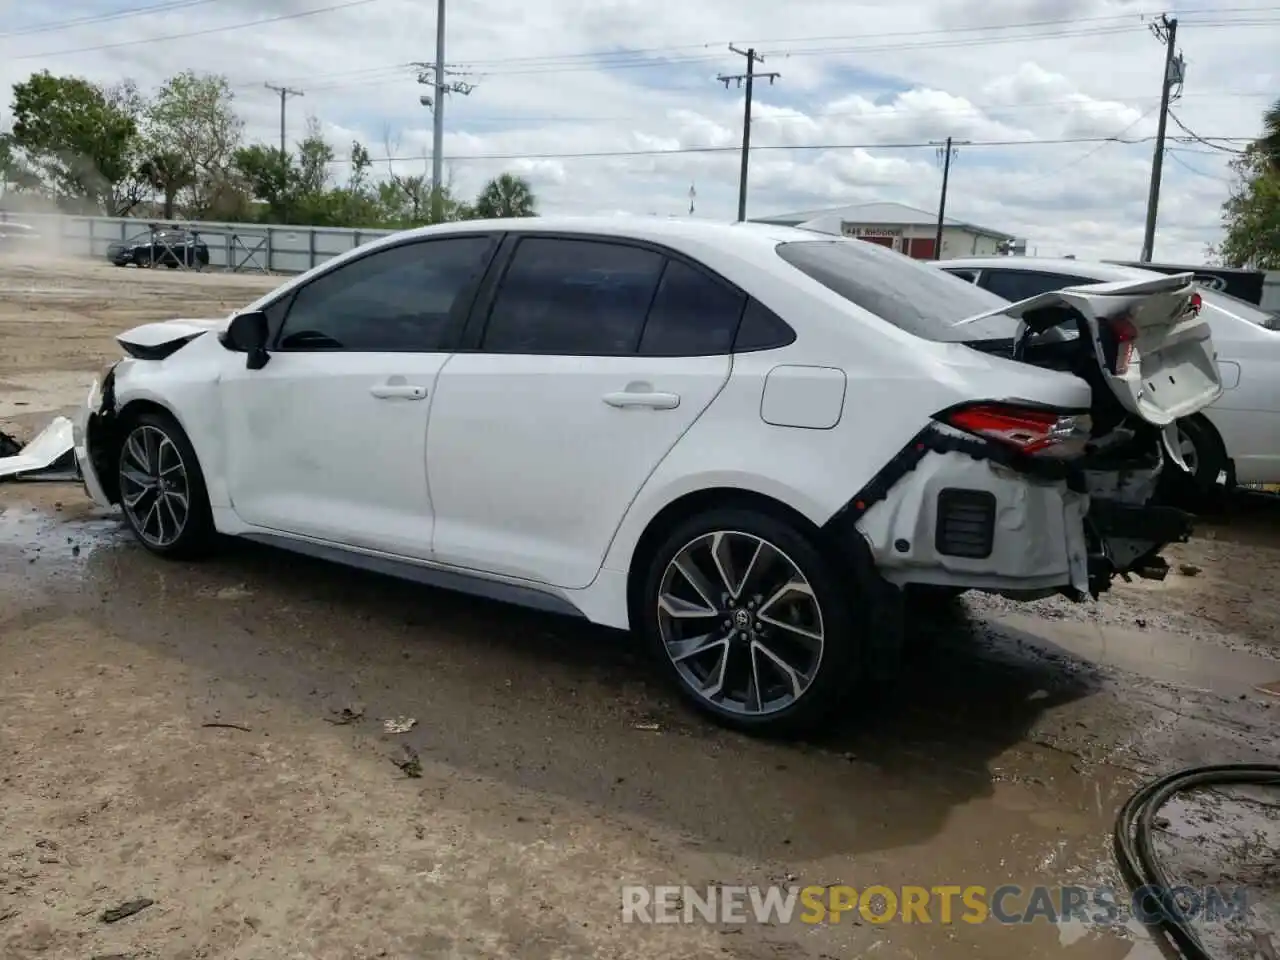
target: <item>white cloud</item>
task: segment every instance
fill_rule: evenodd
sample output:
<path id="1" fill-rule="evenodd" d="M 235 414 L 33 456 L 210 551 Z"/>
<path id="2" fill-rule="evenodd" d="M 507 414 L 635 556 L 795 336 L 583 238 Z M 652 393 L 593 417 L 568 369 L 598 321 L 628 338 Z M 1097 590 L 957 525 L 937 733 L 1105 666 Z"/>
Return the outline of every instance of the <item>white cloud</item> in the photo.
<path id="1" fill-rule="evenodd" d="M 1116 136 L 1141 141 L 1154 135 L 1163 50 L 1139 16 L 1159 13 L 1132 0 L 930 0 L 900 6 L 861 0 L 806 0 L 782 6 L 765 0 L 467 0 L 448 9 L 448 60 L 476 89 L 447 98 L 445 151 L 457 188 L 470 193 L 503 168 L 529 177 L 548 212 L 684 214 L 691 182 L 697 186 L 697 215 L 728 219 L 736 213 L 742 91 L 715 81 L 746 66 L 726 45 L 753 46 L 767 56 L 758 69 L 782 73 L 776 85 L 757 84 L 753 143 L 765 148 L 843 145 L 829 149 L 764 149 L 752 155 L 749 213 L 762 214 L 881 199 L 934 208 L 941 177 L 930 140 L 965 139 L 953 172 L 948 212 L 1024 237 L 1043 253 L 1135 257 L 1141 242 L 1152 144 L 1025 143 Z M 331 5 L 338 0 L 227 0 L 31 33 L 30 27 L 174 0 L 74 0 L 55 9 L 28 5 L 10 11 L 0 32 L 0 80 L 6 87 L 36 69 L 78 73 L 101 82 L 131 77 L 147 88 L 182 68 L 224 73 L 233 81 L 250 138 L 276 143 L 280 101 L 262 84 L 282 81 L 307 93 L 288 102 L 289 137 L 300 137 L 307 114 L 320 118 L 340 157 L 359 138 L 378 158 L 390 144 L 405 172 L 428 170 L 432 123 L 409 63 L 434 57 L 434 4 L 383 0 L 251 28 L 60 55 L 56 52 L 196 31 Z M 1179 40 L 1187 61 L 1187 87 L 1174 112 L 1192 129 L 1206 136 L 1251 136 L 1276 85 L 1273 42 L 1280 16 L 1262 0 L 1204 0 L 1180 23 Z M 1226 153 L 1182 142 L 1165 166 L 1157 256 L 1194 258 L 1219 237 L 1219 209 L 1227 189 Z M 728 149 L 666 156 L 576 158 L 557 155 L 693 148 Z"/>

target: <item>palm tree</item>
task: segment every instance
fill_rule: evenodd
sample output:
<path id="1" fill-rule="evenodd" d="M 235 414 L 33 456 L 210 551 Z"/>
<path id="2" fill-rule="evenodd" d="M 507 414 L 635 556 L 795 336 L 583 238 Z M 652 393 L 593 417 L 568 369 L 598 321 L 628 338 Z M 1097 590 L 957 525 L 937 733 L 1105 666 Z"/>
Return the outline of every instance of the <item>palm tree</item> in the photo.
<path id="1" fill-rule="evenodd" d="M 1266 112 L 1263 117 L 1264 133 L 1259 143 L 1271 167 L 1280 172 L 1280 99 L 1277 99 Z"/>
<path id="2" fill-rule="evenodd" d="M 164 200 L 163 218 L 168 220 L 173 218 L 176 197 L 179 192 L 195 182 L 194 172 L 190 164 L 180 155 L 170 152 L 159 152 L 143 161 L 138 170 L 139 178 L 157 192 L 162 193 Z"/>
<path id="3" fill-rule="evenodd" d="M 480 218 L 536 217 L 536 198 L 530 185 L 524 178 L 507 173 L 503 173 L 487 183 L 478 196 L 474 208 L 476 216 Z"/>

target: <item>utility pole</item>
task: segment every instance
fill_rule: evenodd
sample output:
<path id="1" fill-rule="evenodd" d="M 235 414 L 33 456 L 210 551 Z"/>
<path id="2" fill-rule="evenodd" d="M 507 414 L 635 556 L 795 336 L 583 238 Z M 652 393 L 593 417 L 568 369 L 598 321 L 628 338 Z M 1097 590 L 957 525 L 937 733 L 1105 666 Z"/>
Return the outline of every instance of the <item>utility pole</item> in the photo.
<path id="1" fill-rule="evenodd" d="M 445 94 L 454 92 L 467 95 L 474 89 L 473 85 L 459 82 L 446 85 L 445 43 L 446 0 L 437 0 L 436 57 L 433 63 L 414 63 L 419 70 L 418 83 L 432 87 L 432 95 L 420 97 L 420 103 L 433 111 L 432 190 L 432 221 L 437 223 L 443 220 L 442 168 L 443 159 L 444 105 Z"/>
<path id="2" fill-rule="evenodd" d="M 290 88 L 286 86 L 274 85 L 266 82 L 265 87 L 277 93 L 280 99 L 280 150 L 282 157 L 287 153 L 286 142 L 286 107 L 287 99 L 291 96 L 304 96 L 304 91 Z"/>
<path id="3" fill-rule="evenodd" d="M 745 222 L 748 176 L 753 88 L 754 79 L 758 77 L 768 78 L 771 86 L 782 74 L 774 72 L 757 74 L 754 70 L 755 63 L 763 63 L 765 58 L 757 53 L 753 47 L 743 51 L 730 43 L 729 50 L 746 58 L 747 68 L 745 74 L 731 75 L 718 75 L 717 80 L 724 83 L 727 90 L 730 81 L 735 81 L 740 89 L 745 81 L 745 100 L 739 188 L 738 222 Z"/>
<path id="4" fill-rule="evenodd" d="M 1182 82 L 1182 58 L 1175 51 L 1178 20 L 1162 15 L 1159 23 L 1152 24 L 1152 33 L 1166 45 L 1162 85 L 1161 104 L 1156 141 L 1152 164 L 1144 238 L 1140 261 L 1148 263 L 1152 260 L 1164 155 L 1169 104 L 1174 87 Z"/>
<path id="5" fill-rule="evenodd" d="M 931 141 L 938 149 L 939 158 L 943 164 L 943 176 L 938 211 L 935 240 L 935 260 L 941 260 L 942 256 L 946 201 L 949 183 L 949 172 L 952 160 L 957 152 L 957 146 L 971 144 L 971 140 L 957 141 L 949 137 L 944 141 Z"/>

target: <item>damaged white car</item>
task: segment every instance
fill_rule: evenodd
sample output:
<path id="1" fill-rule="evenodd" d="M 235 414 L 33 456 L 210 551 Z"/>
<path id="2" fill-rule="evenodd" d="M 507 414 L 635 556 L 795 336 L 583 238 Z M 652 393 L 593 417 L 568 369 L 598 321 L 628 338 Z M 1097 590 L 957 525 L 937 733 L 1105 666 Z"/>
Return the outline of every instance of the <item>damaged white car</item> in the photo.
<path id="1" fill-rule="evenodd" d="M 904 596 L 914 588 L 981 589 L 1018 597 L 1097 594 L 1117 572 L 1158 562 L 1159 548 L 1188 534 L 1190 517 L 1146 502 L 1168 455 L 1170 424 L 1220 396 L 1213 346 L 1188 275 L 1070 289 L 1012 304 L 925 265 L 870 244 L 771 226 L 656 220 L 542 218 L 440 225 L 377 240 L 293 279 L 231 318 L 150 323 L 118 337 L 127 354 L 93 388 L 76 431 L 76 453 L 91 496 L 118 505 L 141 544 L 161 556 L 195 557 L 223 534 L 633 630 L 651 645 L 684 697 L 718 719 L 748 730 L 774 730 L 812 722 L 838 703 L 851 681 L 892 674 L 899 653 Z M 1057 326 L 1072 317 L 1080 335 L 1067 338 Z"/>

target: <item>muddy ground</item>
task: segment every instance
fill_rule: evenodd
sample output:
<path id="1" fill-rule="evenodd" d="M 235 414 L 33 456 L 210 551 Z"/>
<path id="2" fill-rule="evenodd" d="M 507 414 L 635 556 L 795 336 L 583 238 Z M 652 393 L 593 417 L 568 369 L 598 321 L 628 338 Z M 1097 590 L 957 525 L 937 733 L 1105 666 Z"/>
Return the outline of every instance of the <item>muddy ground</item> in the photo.
<path id="1" fill-rule="evenodd" d="M 1147 776 L 1195 763 L 1277 759 L 1280 691 L 1280 502 L 1256 496 L 1202 526 L 1196 539 L 1169 551 L 1174 570 L 1165 581 L 1120 584 L 1097 604 L 1015 604 L 981 596 L 915 622 L 904 682 L 852 703 L 839 724 L 812 743 L 764 743 L 721 731 L 681 710 L 625 636 L 244 545 L 195 566 L 160 562 L 129 542 L 116 515 L 91 507 L 75 486 L 11 482 L 0 495 L 0 958 L 76 958 L 572 958 L 1139 958 L 1160 956 L 1140 925 L 914 923 L 807 925 L 622 924 L 622 884 L 1119 885 L 1108 840 L 1117 807 Z M 55 410 L 77 402 L 93 370 L 115 354 L 110 334 L 147 318 L 225 314 L 278 281 L 252 277 L 200 277 L 64 263 L 0 265 L 0 418 L 0 428 L 30 434 Z M 1223 956 L 1253 956 L 1252 931 L 1280 931 L 1280 800 L 1237 793 L 1196 796 L 1168 809 L 1158 844 L 1178 878 L 1255 889 L 1257 902 L 1246 922 L 1208 926 L 1203 936 Z M 154 902 L 119 922 L 104 923 L 103 912 L 139 899 Z M 397 767 L 411 751 L 421 764 L 418 778 Z M 407 733 L 387 733 L 386 720 L 414 719 Z"/>

